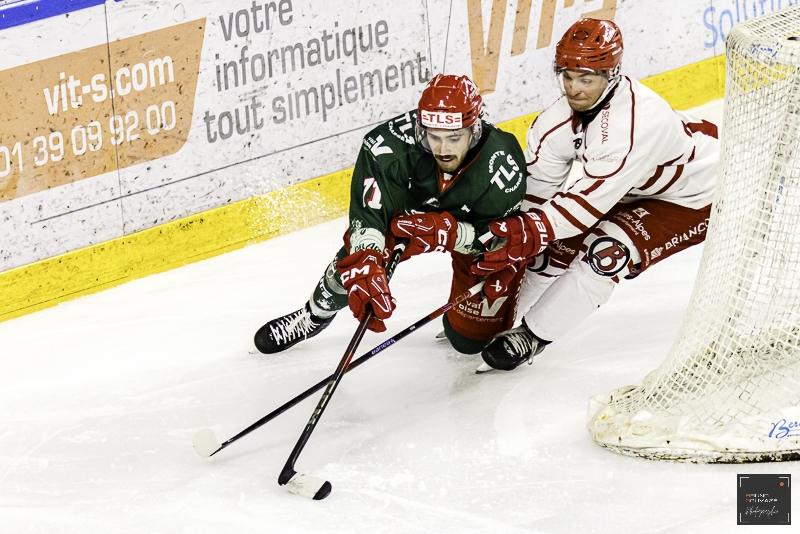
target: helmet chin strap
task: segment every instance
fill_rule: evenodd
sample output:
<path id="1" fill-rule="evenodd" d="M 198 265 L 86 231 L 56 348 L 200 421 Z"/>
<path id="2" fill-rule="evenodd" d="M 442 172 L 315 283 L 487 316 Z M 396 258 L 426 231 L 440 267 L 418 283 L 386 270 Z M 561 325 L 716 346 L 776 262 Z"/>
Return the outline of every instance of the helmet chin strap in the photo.
<path id="1" fill-rule="evenodd" d="M 482 122 L 479 116 L 470 128 L 471 140 L 468 148 L 471 149 L 475 147 L 479 142 L 482 136 Z"/>

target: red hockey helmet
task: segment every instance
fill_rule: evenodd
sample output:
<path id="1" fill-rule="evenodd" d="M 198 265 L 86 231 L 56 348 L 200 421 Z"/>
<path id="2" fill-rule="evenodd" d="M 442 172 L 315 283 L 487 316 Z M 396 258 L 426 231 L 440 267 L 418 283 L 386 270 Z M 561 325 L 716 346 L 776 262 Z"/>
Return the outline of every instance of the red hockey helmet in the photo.
<path id="1" fill-rule="evenodd" d="M 461 76 L 437 74 L 428 84 L 422 93 L 418 106 L 417 129 L 417 139 L 427 148 L 425 128 L 452 129 L 470 128 L 473 138 L 470 146 L 475 146 L 481 137 L 482 129 L 480 118 L 483 111 L 483 103 L 477 87 L 467 76 Z"/>
<path id="2" fill-rule="evenodd" d="M 621 32 L 618 26 L 612 21 L 585 18 L 578 21 L 569 28 L 556 46 L 555 68 L 557 72 L 564 70 L 576 70 L 607 71 L 609 79 L 618 74 L 623 52 L 623 42 Z"/>

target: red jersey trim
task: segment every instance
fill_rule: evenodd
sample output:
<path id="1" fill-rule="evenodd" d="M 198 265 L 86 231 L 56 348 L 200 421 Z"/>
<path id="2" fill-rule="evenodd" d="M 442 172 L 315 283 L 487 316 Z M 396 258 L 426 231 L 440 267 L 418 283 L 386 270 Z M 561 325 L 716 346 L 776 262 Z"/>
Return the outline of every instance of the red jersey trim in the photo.
<path id="1" fill-rule="evenodd" d="M 573 216 L 569 211 L 555 203 L 556 202 L 551 202 L 551 206 L 555 209 L 568 221 L 583 232 L 587 231 L 589 228 Z"/>
<path id="2" fill-rule="evenodd" d="M 640 191 L 644 192 L 655 185 L 662 176 L 665 168 L 670 166 L 684 156 L 681 156 L 658 166 L 656 172 L 643 186 L 634 188 Z M 667 186 L 668 189 L 681 174 L 683 165 L 677 166 L 676 175 L 671 180 Z M 696 155 L 696 146 L 692 152 L 686 163 L 693 161 Z M 662 191 L 653 194 L 660 194 L 663 190 Z"/>
<path id="3" fill-rule="evenodd" d="M 541 198 L 527 193 L 523 199 L 529 202 L 539 204 L 541 205 L 547 202 L 547 199 Z"/>
<path id="4" fill-rule="evenodd" d="M 463 173 L 479 158 L 480 152 L 474 156 L 475 157 L 460 169 L 452 176 L 450 180 L 445 180 L 443 170 L 442 172 L 437 163 L 438 180 L 439 182 L 440 193 L 443 193 L 450 188 Z"/>
<path id="5" fill-rule="evenodd" d="M 544 134 L 539 141 L 539 145 L 534 153 L 534 159 L 530 162 L 526 163 L 528 167 L 534 164 L 538 161 L 539 157 L 538 155 L 546 138 L 551 135 L 551 134 L 565 125 L 571 122 L 571 117 L 556 126 Z"/>
<path id="6" fill-rule="evenodd" d="M 677 157 L 672 160 L 670 160 L 661 165 L 661 167 L 667 167 L 672 165 L 683 157 L 683 154 Z"/>
<path id="7" fill-rule="evenodd" d="M 686 163 L 690 163 L 695 159 L 696 153 L 696 146 L 695 146 L 692 151 L 692 153 Z"/>
<path id="8" fill-rule="evenodd" d="M 705 120 L 703 120 L 699 123 L 684 123 L 686 128 L 693 133 L 701 133 L 708 136 L 718 139 L 718 128 L 716 125 Z"/>
<path id="9" fill-rule="evenodd" d="M 554 197 L 556 198 L 559 197 L 569 199 L 573 201 L 598 220 L 604 216 L 604 213 L 603 213 L 592 206 L 586 199 L 582 197 L 569 192 L 559 193 Z"/>
<path id="10" fill-rule="evenodd" d="M 656 172 L 642 187 L 638 188 L 641 192 L 651 187 L 660 179 L 663 174 L 664 166 L 658 166 Z"/>
<path id="11" fill-rule="evenodd" d="M 583 191 L 580 192 L 581 195 L 587 195 L 597 190 L 604 182 L 599 180 L 597 180 L 589 187 Z"/>
<path id="12" fill-rule="evenodd" d="M 660 195 L 667 191 L 681 176 L 685 165 L 681 165 L 676 168 L 676 172 L 673 178 L 669 182 L 668 184 L 658 191 L 653 194 L 655 195 Z"/>

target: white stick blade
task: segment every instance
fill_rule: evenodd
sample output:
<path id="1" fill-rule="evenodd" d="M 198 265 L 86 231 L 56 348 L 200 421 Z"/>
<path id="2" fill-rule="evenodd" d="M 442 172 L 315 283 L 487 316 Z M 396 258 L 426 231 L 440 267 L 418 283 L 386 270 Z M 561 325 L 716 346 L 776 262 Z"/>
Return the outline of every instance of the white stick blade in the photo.
<path id="1" fill-rule="evenodd" d="M 192 443 L 195 450 L 201 457 L 208 457 L 221 448 L 212 429 L 205 428 L 198 431 L 194 436 L 192 440 Z"/>
<path id="2" fill-rule="evenodd" d="M 483 374 L 494 370 L 494 368 L 493 368 L 484 362 L 481 362 L 481 363 L 478 367 L 475 372 L 477 374 Z"/>
<path id="3" fill-rule="evenodd" d="M 297 473 L 284 485 L 291 492 L 301 496 L 316 500 L 324 499 L 331 492 L 331 484 L 324 480 L 313 476 Z"/>

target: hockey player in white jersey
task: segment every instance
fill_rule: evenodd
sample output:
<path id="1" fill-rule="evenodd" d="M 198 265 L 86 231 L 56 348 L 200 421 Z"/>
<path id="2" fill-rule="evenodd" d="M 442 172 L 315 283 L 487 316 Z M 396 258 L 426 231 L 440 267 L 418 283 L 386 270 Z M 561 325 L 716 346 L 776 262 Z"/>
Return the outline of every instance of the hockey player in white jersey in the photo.
<path id="1" fill-rule="evenodd" d="M 491 223 L 492 233 L 508 242 L 498 251 L 488 252 L 472 267 L 475 274 L 488 274 L 512 265 L 528 265 L 518 312 L 525 315 L 520 326 L 500 334 L 481 352 L 484 362 L 478 372 L 491 369 L 512 370 L 542 351 L 547 344 L 560 338 L 607 301 L 619 280 L 633 277 L 667 257 L 704 240 L 713 197 L 719 149 L 716 126 L 672 109 L 666 101 L 647 87 L 620 73 L 623 45 L 620 29 L 611 21 L 583 19 L 571 26 L 556 46 L 555 68 L 564 96 L 537 117 L 528 132 L 526 155 L 529 173 L 523 214 Z M 573 183 L 566 183 L 574 160 L 583 164 L 583 175 Z"/>

